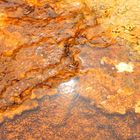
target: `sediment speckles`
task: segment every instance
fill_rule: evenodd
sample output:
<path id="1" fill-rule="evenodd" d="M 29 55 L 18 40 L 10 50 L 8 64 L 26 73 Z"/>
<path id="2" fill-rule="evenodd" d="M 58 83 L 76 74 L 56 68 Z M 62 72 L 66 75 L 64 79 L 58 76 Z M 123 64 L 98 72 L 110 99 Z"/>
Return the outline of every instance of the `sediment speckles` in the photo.
<path id="1" fill-rule="evenodd" d="M 135 20 L 140 13 L 135 11 L 139 4 L 135 5 L 136 0 L 57 0 L 0 0 L 0 7 L 1 16 L 0 25 L 0 109 L 0 139 L 4 140 L 27 139 L 35 139 L 64 140 L 68 139 L 77 140 L 85 140 L 94 139 L 100 140 L 135 139 L 139 139 L 139 123 L 140 75 L 139 50 L 139 27 L 135 24 L 139 24 L 139 20 Z M 133 10 L 134 14 L 136 16 L 131 16 Z M 131 23 L 129 19 L 133 19 Z"/>

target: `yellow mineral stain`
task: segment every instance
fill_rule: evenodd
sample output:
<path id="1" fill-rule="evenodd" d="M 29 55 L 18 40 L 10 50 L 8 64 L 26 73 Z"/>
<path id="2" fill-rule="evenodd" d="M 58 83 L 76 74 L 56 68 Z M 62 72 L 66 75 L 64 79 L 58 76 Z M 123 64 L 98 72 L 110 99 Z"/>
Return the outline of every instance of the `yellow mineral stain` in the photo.
<path id="1" fill-rule="evenodd" d="M 117 99 L 114 98 L 116 97 L 112 97 L 108 99 L 113 100 L 115 101 L 113 103 L 112 101 L 110 104 L 108 101 L 104 101 L 100 103 L 101 107 L 103 107 L 106 111 L 111 113 L 114 112 L 118 113 L 123 115 L 124 114 L 126 113 L 126 109 L 123 105 L 122 107 L 118 101 L 117 103 Z M 115 102 L 115 105 L 114 107 L 114 103 Z"/>
<path id="2" fill-rule="evenodd" d="M 115 65 L 116 68 L 119 73 L 124 72 L 129 72 L 130 73 L 134 71 L 134 65 L 131 63 L 120 62 L 119 64 Z"/>
<path id="3" fill-rule="evenodd" d="M 9 50 L 4 52 L 4 56 L 9 56 L 7 57 L 12 56 L 13 52 L 12 50 Z"/>
<path id="4" fill-rule="evenodd" d="M 135 106 L 135 113 L 140 113 L 140 101 L 138 101 Z"/>
<path id="5" fill-rule="evenodd" d="M 49 1 L 47 0 L 26 0 L 26 2 L 30 5 L 37 6 L 41 6 L 47 2 Z"/>
<path id="6" fill-rule="evenodd" d="M 108 57 L 102 57 L 100 61 L 100 62 L 102 65 L 107 64 L 114 65 L 116 63 L 115 60 L 113 60 Z"/>
<path id="7" fill-rule="evenodd" d="M 1 29 L 5 27 L 6 23 L 7 16 L 6 13 L 0 13 L 0 27 Z"/>
<path id="8" fill-rule="evenodd" d="M 31 5 L 38 5 L 38 0 L 26 0 L 27 3 Z"/>
<path id="9" fill-rule="evenodd" d="M 27 75 L 25 73 L 21 73 L 19 76 L 21 78 L 23 78 Z"/>
<path id="10" fill-rule="evenodd" d="M 128 87 L 122 89 L 118 89 L 117 93 L 119 93 L 117 94 L 124 96 L 122 95 L 127 96 L 131 95 L 135 92 L 130 88 L 126 88 Z"/>
<path id="11" fill-rule="evenodd" d="M 46 96 L 51 96 L 56 94 L 57 93 L 57 89 L 53 88 L 55 89 L 50 89 L 44 88 L 44 89 L 41 93 L 37 91 L 32 91 L 30 99 L 31 97 L 32 101 L 33 99 L 36 100 L 34 99 L 38 100 Z"/>

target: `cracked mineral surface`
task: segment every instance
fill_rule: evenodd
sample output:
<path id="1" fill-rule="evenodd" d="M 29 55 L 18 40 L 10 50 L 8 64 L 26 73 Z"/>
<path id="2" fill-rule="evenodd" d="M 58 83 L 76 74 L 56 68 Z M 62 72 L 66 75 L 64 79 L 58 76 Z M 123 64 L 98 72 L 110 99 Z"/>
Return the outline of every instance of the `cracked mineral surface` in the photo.
<path id="1" fill-rule="evenodd" d="M 67 140 L 140 140 L 140 23 L 140 0 L 0 0 L 0 140 Z"/>

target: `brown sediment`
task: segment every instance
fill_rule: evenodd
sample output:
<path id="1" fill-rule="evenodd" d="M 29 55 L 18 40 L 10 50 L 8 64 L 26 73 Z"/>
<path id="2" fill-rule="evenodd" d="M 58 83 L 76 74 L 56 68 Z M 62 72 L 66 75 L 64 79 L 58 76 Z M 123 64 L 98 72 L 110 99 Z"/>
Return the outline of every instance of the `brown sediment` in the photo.
<path id="1" fill-rule="evenodd" d="M 62 139 L 89 139 L 114 139 L 139 139 L 139 134 L 140 126 L 137 122 L 139 121 L 140 105 L 140 63 L 138 31 L 137 23 L 129 24 L 128 21 L 119 23 L 116 14 L 117 8 L 119 4 L 115 1 L 110 2 L 109 0 L 103 2 L 94 0 L 62 0 L 58 1 L 52 0 L 25 0 L 1 1 L 0 2 L 0 124 L 1 122 L 0 131 L 5 129 L 4 135 L 0 132 L 0 139 Z M 12 128 L 16 131 L 8 132 Z M 30 126 L 31 132 L 27 132 Z M 116 18 L 116 23 L 113 19 Z"/>

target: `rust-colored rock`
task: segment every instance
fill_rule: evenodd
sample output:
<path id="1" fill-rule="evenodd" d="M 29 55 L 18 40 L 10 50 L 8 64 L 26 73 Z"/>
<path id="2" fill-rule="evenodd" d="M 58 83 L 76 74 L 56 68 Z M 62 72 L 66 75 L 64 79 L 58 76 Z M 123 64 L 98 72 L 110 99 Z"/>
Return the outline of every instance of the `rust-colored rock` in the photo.
<path id="1" fill-rule="evenodd" d="M 140 126 L 139 122 L 140 116 L 140 62 L 139 33 L 140 29 L 139 22 L 140 18 L 139 16 L 140 8 L 137 6 L 140 4 L 138 0 L 61 0 L 0 0 L 0 140 L 39 140 L 67 140 L 126 140 L 130 139 L 139 140 L 140 136 Z"/>

